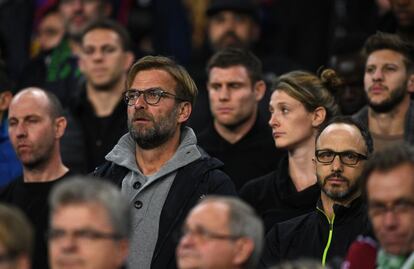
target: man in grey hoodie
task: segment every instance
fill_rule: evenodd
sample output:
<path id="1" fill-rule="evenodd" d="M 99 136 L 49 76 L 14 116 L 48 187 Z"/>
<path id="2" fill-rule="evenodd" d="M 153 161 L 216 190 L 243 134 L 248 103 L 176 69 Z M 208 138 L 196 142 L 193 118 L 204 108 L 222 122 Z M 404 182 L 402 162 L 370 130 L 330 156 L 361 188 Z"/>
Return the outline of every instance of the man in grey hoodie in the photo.
<path id="1" fill-rule="evenodd" d="M 128 261 L 129 268 L 176 268 L 175 251 L 177 243 L 173 235 L 178 234 L 187 214 L 200 198 L 208 194 L 236 195 L 234 186 L 229 177 L 220 170 L 222 163 L 206 154 L 197 144 L 197 140 L 193 130 L 184 125 L 191 113 L 197 93 L 195 84 L 185 69 L 168 58 L 160 56 L 146 56 L 137 61 L 129 71 L 124 99 L 128 106 L 128 124 L 129 132 L 120 139 L 118 143 L 106 157 L 107 162 L 95 170 L 94 175 L 106 178 L 118 184 L 134 209 L 130 255 Z"/>

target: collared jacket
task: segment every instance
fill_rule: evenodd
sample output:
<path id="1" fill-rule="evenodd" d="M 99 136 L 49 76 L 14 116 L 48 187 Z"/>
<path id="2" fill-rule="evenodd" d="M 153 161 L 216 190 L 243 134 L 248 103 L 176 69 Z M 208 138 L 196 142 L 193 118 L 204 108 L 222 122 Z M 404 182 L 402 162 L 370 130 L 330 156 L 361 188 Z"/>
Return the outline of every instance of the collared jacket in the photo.
<path id="1" fill-rule="evenodd" d="M 265 247 L 261 265 L 266 268 L 279 262 L 285 260 L 291 260 L 301 258 L 311 258 L 319 260 L 324 264 L 337 258 L 344 258 L 351 243 L 356 239 L 359 234 L 367 233 L 370 229 L 368 218 L 366 211 L 366 207 L 361 198 L 356 198 L 348 208 L 340 205 L 334 205 L 334 217 L 330 221 L 322 209 L 322 205 L 321 200 L 318 201 L 317 208 L 312 212 L 284 222 L 275 225 L 266 237 Z"/>
<path id="2" fill-rule="evenodd" d="M 156 245 L 151 264 L 151 269 L 176 269 L 175 250 L 178 242 L 176 236 L 179 232 L 188 213 L 192 208 L 200 199 L 209 194 L 228 195 L 236 195 L 235 187 L 228 176 L 218 169 L 224 164 L 214 158 L 204 155 L 201 158 L 179 169 L 170 189 L 162 210 L 159 223 L 158 239 Z M 111 162 L 107 161 L 93 172 L 94 176 L 105 178 L 121 187 L 122 181 L 125 176 L 129 171 L 128 169 Z"/>
<path id="3" fill-rule="evenodd" d="M 411 99 L 410 103 L 409 108 L 405 116 L 404 131 L 404 139 L 407 143 L 412 144 L 414 144 L 414 120 L 413 122 L 414 114 L 414 103 Z M 360 111 L 353 115 L 353 118 L 358 120 L 362 123 L 367 127 L 368 127 L 368 117 L 369 107 L 365 105 Z"/>

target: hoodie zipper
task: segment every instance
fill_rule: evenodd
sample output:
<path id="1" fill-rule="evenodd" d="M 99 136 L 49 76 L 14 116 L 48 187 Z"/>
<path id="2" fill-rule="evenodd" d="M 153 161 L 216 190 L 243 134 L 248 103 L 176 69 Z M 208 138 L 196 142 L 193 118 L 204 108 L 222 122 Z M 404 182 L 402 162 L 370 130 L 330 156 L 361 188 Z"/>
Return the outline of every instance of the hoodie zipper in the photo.
<path id="1" fill-rule="evenodd" d="M 322 260 L 322 266 L 325 266 L 326 262 L 327 253 L 328 253 L 331 244 L 333 232 L 333 226 L 335 217 L 335 213 L 333 216 L 331 221 L 328 216 L 324 213 L 324 211 L 317 207 L 318 210 L 323 213 L 323 214 L 326 218 L 329 224 L 329 233 L 327 242 L 323 253 Z"/>

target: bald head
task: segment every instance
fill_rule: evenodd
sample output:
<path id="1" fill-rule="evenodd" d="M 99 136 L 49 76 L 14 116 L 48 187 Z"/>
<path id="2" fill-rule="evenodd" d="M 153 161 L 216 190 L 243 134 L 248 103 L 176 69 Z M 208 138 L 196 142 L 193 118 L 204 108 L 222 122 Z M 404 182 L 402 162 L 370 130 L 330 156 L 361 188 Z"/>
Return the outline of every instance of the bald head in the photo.
<path id="1" fill-rule="evenodd" d="M 23 98 L 31 97 L 35 102 L 39 102 L 39 104 L 43 104 L 47 110 L 49 115 L 51 119 L 55 119 L 64 115 L 63 109 L 61 104 L 56 95 L 52 93 L 39 88 L 33 87 L 29 87 L 31 88 L 26 88 L 20 91 L 14 97 L 11 102 L 10 107 L 14 104 L 19 102 L 20 99 Z"/>

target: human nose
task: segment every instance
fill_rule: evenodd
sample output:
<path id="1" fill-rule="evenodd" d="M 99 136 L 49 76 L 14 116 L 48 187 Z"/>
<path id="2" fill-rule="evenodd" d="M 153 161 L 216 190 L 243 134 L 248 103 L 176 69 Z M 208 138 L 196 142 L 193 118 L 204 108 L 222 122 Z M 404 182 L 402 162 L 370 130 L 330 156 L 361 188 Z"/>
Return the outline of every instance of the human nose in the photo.
<path id="1" fill-rule="evenodd" d="M 274 111 L 272 114 L 271 112 L 270 118 L 268 123 L 271 128 L 275 127 L 280 126 L 280 122 L 279 121 L 276 113 Z"/>
<path id="2" fill-rule="evenodd" d="M 219 100 L 224 101 L 229 99 L 230 97 L 230 89 L 229 91 L 228 87 L 224 86 L 219 90 Z"/>
<path id="3" fill-rule="evenodd" d="M 25 123 L 18 123 L 15 128 L 15 133 L 17 138 L 23 138 L 27 136 L 27 127 L 23 124 Z"/>
<path id="4" fill-rule="evenodd" d="M 383 70 L 382 72 L 381 68 L 377 68 L 374 72 L 372 77 L 373 81 L 382 81 L 384 77 L 383 74 Z"/>
<path id="5" fill-rule="evenodd" d="M 389 228 L 387 229 L 394 228 L 396 226 L 397 222 L 397 217 L 392 208 L 387 208 L 386 213 L 385 211 L 383 219 L 385 227 Z"/>
<path id="6" fill-rule="evenodd" d="M 340 155 L 335 155 L 331 165 L 333 173 L 334 172 L 343 171 L 343 164 L 341 160 L 340 159 Z"/>

